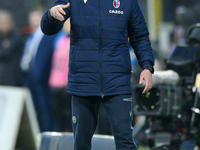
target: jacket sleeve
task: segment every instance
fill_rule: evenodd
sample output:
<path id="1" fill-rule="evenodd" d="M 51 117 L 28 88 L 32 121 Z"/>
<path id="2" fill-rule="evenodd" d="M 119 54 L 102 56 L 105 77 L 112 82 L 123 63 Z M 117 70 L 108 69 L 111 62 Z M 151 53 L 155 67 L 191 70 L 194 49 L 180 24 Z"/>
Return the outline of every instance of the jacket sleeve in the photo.
<path id="1" fill-rule="evenodd" d="M 50 10 L 47 10 L 42 17 L 41 22 L 41 29 L 44 34 L 48 35 L 52 35 L 58 32 L 62 29 L 64 23 L 70 16 L 70 7 L 66 9 L 64 9 L 64 10 L 66 14 L 67 15 L 63 15 L 64 19 L 64 21 L 60 21 L 54 18 L 50 15 Z M 59 5 L 65 5 L 70 1 L 66 0 L 57 0 L 54 4 L 54 6 Z"/>
<path id="2" fill-rule="evenodd" d="M 149 39 L 149 32 L 146 23 L 139 5 L 137 0 L 133 0 L 133 5 L 131 14 L 128 25 L 128 35 L 130 39 L 130 43 L 133 49 L 138 60 L 139 64 L 142 69 L 147 66 L 154 66 L 154 58 L 150 40 Z"/>

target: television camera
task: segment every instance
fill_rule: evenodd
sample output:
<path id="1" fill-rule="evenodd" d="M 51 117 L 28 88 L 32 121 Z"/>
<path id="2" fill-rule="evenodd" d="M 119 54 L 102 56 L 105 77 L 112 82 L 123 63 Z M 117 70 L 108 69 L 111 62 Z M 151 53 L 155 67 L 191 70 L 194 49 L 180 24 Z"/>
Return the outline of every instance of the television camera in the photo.
<path id="1" fill-rule="evenodd" d="M 186 47 L 176 46 L 173 51 L 169 57 L 166 61 L 166 70 L 162 71 L 158 71 L 153 75 L 153 79 L 154 83 L 152 89 L 148 92 L 146 94 L 142 94 L 144 86 L 138 85 L 134 87 L 133 98 L 133 102 L 134 106 L 133 110 L 135 115 L 146 115 L 146 135 L 149 147 L 153 150 L 175 150 L 184 149 L 191 150 L 195 149 L 200 150 L 200 85 L 200 48 L 198 47 L 190 46 Z"/>

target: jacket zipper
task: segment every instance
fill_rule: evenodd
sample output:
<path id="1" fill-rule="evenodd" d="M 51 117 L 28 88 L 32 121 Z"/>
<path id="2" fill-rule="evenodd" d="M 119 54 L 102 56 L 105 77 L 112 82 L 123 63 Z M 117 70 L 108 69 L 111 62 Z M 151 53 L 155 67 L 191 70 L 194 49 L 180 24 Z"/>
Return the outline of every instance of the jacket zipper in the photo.
<path id="1" fill-rule="evenodd" d="M 99 53 L 100 59 L 99 57 L 100 61 L 99 65 L 100 69 L 100 82 L 101 86 L 100 84 L 101 88 L 101 98 L 105 97 L 104 96 L 103 91 L 103 83 L 102 68 L 102 0 L 99 0 L 99 7 L 100 5 L 99 14 L 99 29 L 100 27 L 99 32 Z"/>

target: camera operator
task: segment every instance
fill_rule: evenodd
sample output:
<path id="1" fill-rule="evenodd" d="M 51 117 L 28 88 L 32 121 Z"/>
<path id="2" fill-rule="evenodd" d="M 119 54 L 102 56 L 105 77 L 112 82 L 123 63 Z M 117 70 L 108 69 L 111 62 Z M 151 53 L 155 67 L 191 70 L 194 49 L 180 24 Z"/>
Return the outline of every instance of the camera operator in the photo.
<path id="1" fill-rule="evenodd" d="M 190 125 L 195 127 L 197 131 L 195 133 L 198 135 L 195 135 L 195 142 L 198 147 L 197 149 L 199 150 L 200 148 L 200 113 L 200 108 L 198 107 L 199 101 L 199 97 L 200 91 L 199 93 L 200 85 L 199 87 L 200 83 L 198 76 L 200 76 L 200 66 L 198 65 L 196 69 L 196 79 L 195 84 L 197 97 L 196 104 L 194 102 L 194 109 L 197 111 L 192 112 L 191 123 L 193 125 Z M 189 26 L 186 37 L 187 44 L 190 46 L 199 47 L 200 49 L 200 23 L 196 23 Z M 200 64 L 200 53 L 198 53 L 198 64 Z"/>

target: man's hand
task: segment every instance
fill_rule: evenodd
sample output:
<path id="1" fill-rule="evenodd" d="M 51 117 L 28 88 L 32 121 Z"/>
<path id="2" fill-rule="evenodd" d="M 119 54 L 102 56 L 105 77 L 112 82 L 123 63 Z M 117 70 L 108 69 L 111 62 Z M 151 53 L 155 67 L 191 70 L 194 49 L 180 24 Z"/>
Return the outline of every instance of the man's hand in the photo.
<path id="1" fill-rule="evenodd" d="M 59 21 L 64 21 L 64 19 L 63 15 L 66 15 L 65 11 L 63 10 L 66 9 L 69 7 L 70 3 L 69 3 L 65 5 L 58 5 L 51 8 L 50 11 L 51 16 L 55 18 L 56 19 L 61 20 Z"/>
<path id="2" fill-rule="evenodd" d="M 152 73 L 147 69 L 145 69 L 141 72 L 140 77 L 139 85 L 140 83 L 141 85 L 144 79 L 145 81 L 145 87 L 142 93 L 144 94 L 145 93 L 151 89 L 152 87 L 153 81 L 152 77 Z"/>

